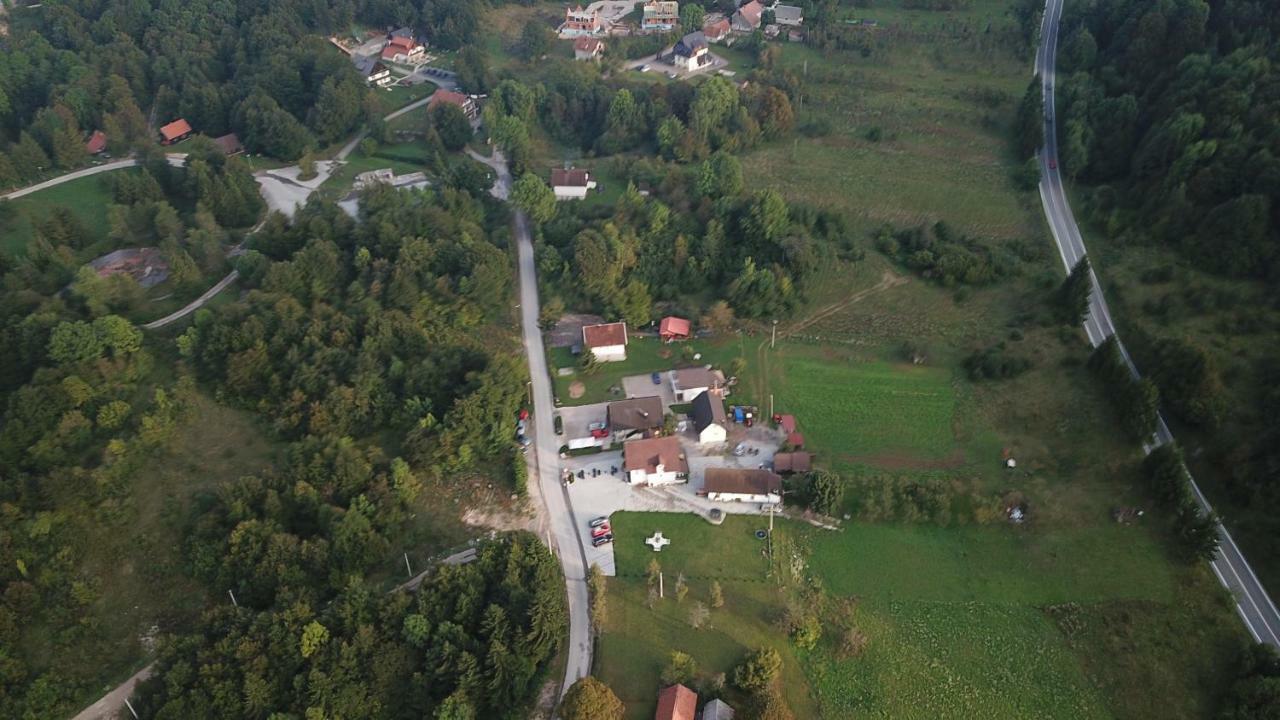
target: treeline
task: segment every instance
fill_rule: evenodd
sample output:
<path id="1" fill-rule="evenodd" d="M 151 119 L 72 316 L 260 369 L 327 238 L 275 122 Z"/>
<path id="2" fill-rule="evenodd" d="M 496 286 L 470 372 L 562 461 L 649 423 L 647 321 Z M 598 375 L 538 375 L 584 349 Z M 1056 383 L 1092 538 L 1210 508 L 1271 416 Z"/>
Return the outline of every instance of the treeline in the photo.
<path id="1" fill-rule="evenodd" d="M 1093 216 L 1117 235 L 1174 248 L 1201 267 L 1232 276 L 1280 279 L 1280 187 L 1274 180 L 1280 171 L 1274 139 L 1280 123 L 1280 101 L 1278 97 L 1280 48 L 1274 41 L 1280 32 L 1280 5 L 1257 1 L 1206 3 L 1195 0 L 1177 0 L 1154 4 L 1137 0 L 1103 0 L 1067 8 L 1062 27 L 1059 138 L 1063 167 L 1072 175 L 1096 187 L 1089 205 Z"/>
<path id="2" fill-rule="evenodd" d="M 785 316 L 800 300 L 806 284 L 849 238 L 842 216 L 788 203 L 774 191 L 745 193 L 738 159 L 719 151 L 700 165 L 686 170 L 669 164 L 644 161 L 618 164 L 622 175 L 642 182 L 655 170 L 666 173 L 661 190 L 646 198 L 632 184 L 609 214 L 601 218 L 582 208 L 564 209 L 542 227 L 537 253 L 540 275 L 562 294 L 551 302 L 577 301 L 637 326 L 650 321 L 652 304 L 657 301 L 684 302 L 693 315 L 720 300 L 726 305 L 717 324 L 730 325 L 733 317 L 760 318 Z"/>
<path id="3" fill-rule="evenodd" d="M 375 502 L 360 494 L 340 508 L 329 504 L 324 487 L 285 478 L 266 484 L 250 477 L 226 493 L 206 519 L 225 540 L 208 550 L 228 552 L 229 574 L 222 581 L 256 584 L 266 575 L 273 584 L 273 598 L 237 596 L 239 607 L 224 603 L 206 612 L 195 632 L 166 640 L 153 678 L 138 687 L 132 702 L 142 716 L 165 720 L 241 717 L 325 717 L 471 719 L 525 717 L 548 661 L 559 650 L 568 620 L 562 579 L 555 557 L 530 534 L 507 535 L 485 545 L 472 564 L 439 567 L 422 583 L 416 595 L 401 590 L 386 594 L 360 580 L 359 571 L 368 570 L 359 540 L 395 502 Z M 299 469 L 307 480 L 322 481 L 317 468 L 303 463 Z M 326 568 L 331 553 L 355 564 Z"/>
<path id="4" fill-rule="evenodd" d="M 1018 257 L 1000 247 L 993 248 L 989 241 L 957 233 L 946 222 L 940 221 L 930 226 L 920 226 L 896 230 L 888 225 L 881 227 L 873 237 L 877 249 L 925 277 L 939 282 L 945 286 L 966 285 L 979 286 L 993 283 L 1016 272 L 1018 263 Z"/>

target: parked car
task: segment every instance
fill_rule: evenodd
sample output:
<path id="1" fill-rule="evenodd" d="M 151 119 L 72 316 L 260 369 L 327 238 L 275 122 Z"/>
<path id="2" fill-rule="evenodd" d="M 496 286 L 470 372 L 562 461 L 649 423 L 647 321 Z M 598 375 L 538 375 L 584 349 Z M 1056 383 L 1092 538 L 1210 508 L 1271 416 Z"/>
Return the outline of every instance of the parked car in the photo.
<path id="1" fill-rule="evenodd" d="M 606 438 L 609 434 L 607 429 L 594 429 L 590 431 L 593 438 L 600 439 Z"/>
<path id="2" fill-rule="evenodd" d="M 611 529 L 607 523 L 593 529 L 592 529 L 591 533 L 593 538 L 611 534 Z"/>
<path id="3" fill-rule="evenodd" d="M 517 434 L 522 435 L 526 434 L 527 428 L 527 421 L 523 419 L 517 421 Z"/>
<path id="4" fill-rule="evenodd" d="M 593 538 L 592 543 L 593 547 L 598 547 L 613 542 L 613 534 L 608 534 Z"/>
<path id="5" fill-rule="evenodd" d="M 563 421 L 561 416 L 555 415 L 553 423 L 554 427 L 554 431 L 556 435 L 563 435 Z"/>
<path id="6" fill-rule="evenodd" d="M 529 417 L 529 410 L 526 408 L 522 408 L 519 412 L 518 419 L 521 420 L 527 420 Z"/>
<path id="7" fill-rule="evenodd" d="M 1056 159 L 1051 159 L 1048 161 L 1048 165 L 1050 169 L 1056 169 L 1057 167 Z"/>
<path id="8" fill-rule="evenodd" d="M 660 385 L 662 381 L 661 378 L 661 374 L 658 372 L 653 372 L 651 375 L 651 379 L 654 385 Z"/>
<path id="9" fill-rule="evenodd" d="M 607 524 L 608 520 L 607 517 L 602 516 L 594 519 L 589 522 L 589 526 L 592 528 L 600 527 L 602 525 Z"/>

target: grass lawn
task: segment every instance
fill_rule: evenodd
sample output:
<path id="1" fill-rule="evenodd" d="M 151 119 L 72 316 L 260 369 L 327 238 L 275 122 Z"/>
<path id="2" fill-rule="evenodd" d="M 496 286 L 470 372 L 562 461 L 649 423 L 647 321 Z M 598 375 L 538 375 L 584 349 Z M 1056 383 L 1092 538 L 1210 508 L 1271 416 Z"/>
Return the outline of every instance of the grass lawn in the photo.
<path id="1" fill-rule="evenodd" d="M 745 343 L 741 335 L 671 344 L 665 344 L 656 338 L 631 336 L 628 341 L 626 361 L 598 363 L 595 372 L 583 375 L 576 358 L 568 348 L 548 347 L 549 365 L 553 380 L 555 395 L 562 405 L 582 405 L 624 398 L 620 383 L 623 377 L 697 365 L 712 364 L 728 373 L 728 364 L 738 356 L 748 360 L 747 376 L 751 371 L 750 358 L 745 357 Z M 579 398 L 571 398 L 569 388 L 574 381 L 581 381 L 585 387 L 585 393 Z M 686 359 L 684 349 L 686 345 L 702 356 L 699 360 Z M 574 375 L 561 376 L 556 373 L 558 368 L 573 368 Z M 745 402 L 749 396 L 739 396 L 735 388 L 734 393 L 735 400 Z"/>
<path id="2" fill-rule="evenodd" d="M 15 200 L 3 201 L 7 207 L 0 215 L 0 251 L 12 257 L 25 256 L 27 244 L 34 238 L 34 225 L 49 214 L 55 206 L 64 206 L 70 209 L 88 231 L 93 243 L 105 239 L 107 230 L 107 205 L 112 202 L 109 175 L 114 173 L 104 173 L 67 182 Z"/>
<path id="3" fill-rule="evenodd" d="M 367 155 L 358 147 L 349 155 L 345 163 L 321 185 L 320 190 L 324 197 L 331 199 L 338 199 L 346 195 L 351 189 L 356 176 L 363 172 L 390 167 L 397 175 L 424 170 L 424 166 L 428 159 L 428 146 L 423 140 L 406 143 L 380 145 L 372 155 Z"/>

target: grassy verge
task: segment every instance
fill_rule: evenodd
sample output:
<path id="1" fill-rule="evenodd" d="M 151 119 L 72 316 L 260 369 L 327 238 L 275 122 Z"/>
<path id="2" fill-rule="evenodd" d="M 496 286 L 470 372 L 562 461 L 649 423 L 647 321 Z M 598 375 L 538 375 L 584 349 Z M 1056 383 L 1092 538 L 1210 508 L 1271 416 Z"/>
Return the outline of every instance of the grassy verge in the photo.
<path id="1" fill-rule="evenodd" d="M 89 232 L 92 244 L 106 239 L 107 228 L 107 205 L 112 202 L 109 173 L 104 173 L 70 181 L 24 197 L 4 202 L 6 207 L 0 217 L 0 251 L 12 257 L 25 256 L 27 246 L 34 237 L 35 225 L 42 220 L 57 206 L 63 206 L 69 209 Z"/>

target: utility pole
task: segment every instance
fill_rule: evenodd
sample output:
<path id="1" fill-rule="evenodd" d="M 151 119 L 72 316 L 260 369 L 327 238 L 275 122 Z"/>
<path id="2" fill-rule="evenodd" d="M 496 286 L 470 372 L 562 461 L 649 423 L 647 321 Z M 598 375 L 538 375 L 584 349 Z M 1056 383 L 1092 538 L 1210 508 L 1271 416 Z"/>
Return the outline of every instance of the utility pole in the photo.
<path id="1" fill-rule="evenodd" d="M 660 599 L 664 597 L 664 583 L 663 574 L 660 570 L 659 579 L 659 591 Z"/>
<path id="2" fill-rule="evenodd" d="M 406 551 L 404 554 L 404 558 L 409 579 L 413 577 L 413 575 L 409 559 Z"/>
<path id="3" fill-rule="evenodd" d="M 127 697 L 124 701 L 129 710 L 133 717 L 137 720 L 139 717 L 136 711 L 132 706 Z"/>
<path id="4" fill-rule="evenodd" d="M 770 393 L 770 419 L 772 419 L 774 415 L 774 397 L 772 393 Z"/>
<path id="5" fill-rule="evenodd" d="M 772 328 L 771 341 L 770 346 L 771 350 L 774 348 L 776 340 L 776 327 L 778 323 L 776 319 L 772 321 Z"/>
<path id="6" fill-rule="evenodd" d="M 238 602 L 237 602 L 235 597 L 233 591 L 229 589 L 228 593 L 232 602 L 233 602 L 233 606 L 238 607 Z"/>

